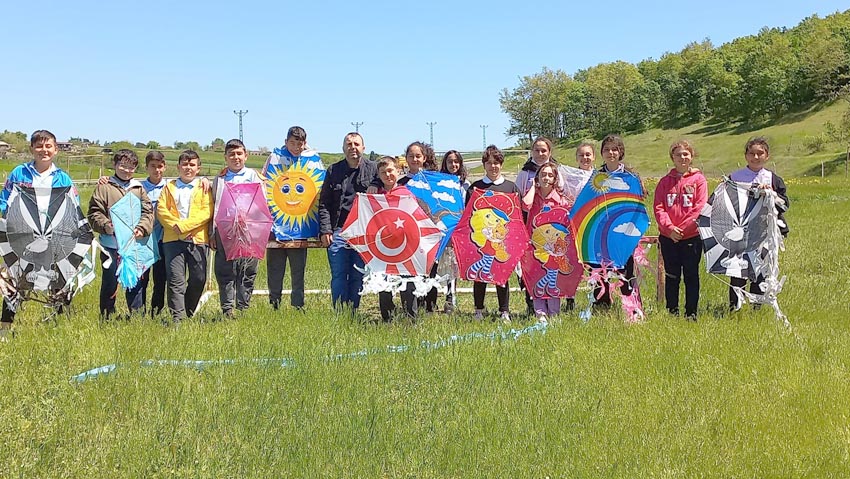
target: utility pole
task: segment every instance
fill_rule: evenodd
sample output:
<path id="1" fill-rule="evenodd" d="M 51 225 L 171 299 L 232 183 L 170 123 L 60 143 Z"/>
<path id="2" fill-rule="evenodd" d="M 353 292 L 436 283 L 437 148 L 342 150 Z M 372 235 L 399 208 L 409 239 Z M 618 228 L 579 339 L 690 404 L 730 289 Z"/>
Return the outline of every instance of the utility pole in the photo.
<path id="1" fill-rule="evenodd" d="M 243 120 L 242 122 L 243 116 L 245 116 L 248 112 L 248 110 L 236 110 L 232 111 L 239 117 L 239 139 L 241 143 L 243 140 Z"/>
<path id="2" fill-rule="evenodd" d="M 365 123 L 361 122 L 351 122 L 351 125 L 355 127 L 355 132 L 358 133 L 359 133 L 359 126 L 363 125 Z"/>
<path id="3" fill-rule="evenodd" d="M 426 122 L 430 129 L 430 145 L 433 150 L 434 144 L 433 131 L 433 127 L 438 123 L 436 122 Z"/>
<path id="4" fill-rule="evenodd" d="M 482 151 L 486 150 L 487 145 L 486 136 L 486 129 L 489 125 L 479 125 L 482 129 L 482 133 L 483 141 L 482 146 L 483 144 Z"/>

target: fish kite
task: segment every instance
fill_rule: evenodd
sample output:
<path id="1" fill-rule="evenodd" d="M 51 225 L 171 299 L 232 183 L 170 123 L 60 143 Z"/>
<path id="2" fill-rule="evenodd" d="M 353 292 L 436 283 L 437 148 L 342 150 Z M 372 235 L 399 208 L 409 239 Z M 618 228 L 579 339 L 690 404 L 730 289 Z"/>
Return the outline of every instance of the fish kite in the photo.
<path id="1" fill-rule="evenodd" d="M 452 243 L 457 257 L 461 278 L 464 279 L 500 285 L 505 285 L 528 246 L 529 236 L 523 221 L 518 196 L 513 193 L 506 193 L 475 189 L 468 203 L 452 238 Z"/>
<path id="2" fill-rule="evenodd" d="M 424 211 L 445 234 L 438 248 L 436 258 L 439 260 L 445 250 L 460 219 L 464 208 L 464 191 L 457 176 L 446 173 L 423 170 L 413 175 L 405 185 L 415 197 Z"/>
<path id="3" fill-rule="evenodd" d="M 250 183 L 236 184 L 223 182 L 224 186 L 219 204 L 215 213 L 214 222 L 226 254 L 227 261 L 243 258 L 255 258 L 260 259 L 264 257 L 269 236 L 274 221 L 268 207 L 261 183 Z"/>
<path id="4" fill-rule="evenodd" d="M 152 266 L 156 260 L 158 248 L 152 234 L 136 240 L 135 230 L 141 219 L 141 200 L 134 194 L 127 194 L 109 208 L 109 215 L 114 227 L 114 232 L 118 246 L 118 258 L 112 259 L 119 261 L 116 273 L 119 283 L 126 289 L 131 289 L 136 286 L 140 278 L 148 268 Z"/>
<path id="5" fill-rule="evenodd" d="M 649 217 L 642 198 L 642 187 L 638 177 L 628 172 L 606 172 L 596 171 L 578 195 L 570 211 L 570 216 L 575 232 L 579 258 L 582 262 L 616 268 L 623 268 L 649 226 Z"/>
<path id="6" fill-rule="evenodd" d="M 574 237 L 566 208 L 545 206 L 528 222 L 531 233 L 531 248 L 526 249 L 521 261 L 522 277 L 526 285 L 526 289 L 532 298 L 540 299 L 549 298 L 574 297 L 579 283 L 583 275 L 583 269 L 578 261 Z"/>
<path id="7" fill-rule="evenodd" d="M 0 252 L 7 267 L 11 282 L 16 292 L 14 298 L 9 298 L 9 307 L 16 308 L 22 300 L 37 298 L 33 295 L 40 293 L 46 296 L 45 302 L 56 306 L 69 303 L 76 290 L 74 286 L 83 259 L 93 246 L 94 234 L 85 216 L 81 211 L 73 186 L 49 188 L 37 188 L 15 185 L 8 199 L 8 207 L 5 218 L 0 219 Z"/>

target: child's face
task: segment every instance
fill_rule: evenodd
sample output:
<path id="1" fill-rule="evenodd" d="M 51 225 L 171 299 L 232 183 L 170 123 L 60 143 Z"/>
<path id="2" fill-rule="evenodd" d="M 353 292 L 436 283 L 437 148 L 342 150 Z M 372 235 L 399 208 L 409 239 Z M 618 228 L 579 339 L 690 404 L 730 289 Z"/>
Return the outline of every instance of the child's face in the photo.
<path id="1" fill-rule="evenodd" d="M 684 173 L 688 171 L 692 162 L 692 157 L 691 152 L 687 149 L 681 147 L 677 147 L 672 154 L 672 158 L 674 166 L 679 173 Z"/>
<path id="2" fill-rule="evenodd" d="M 391 163 L 386 165 L 379 168 L 379 176 L 384 186 L 384 190 L 389 190 L 395 187 L 398 177 L 398 170 L 394 164 Z"/>
<path id="3" fill-rule="evenodd" d="M 232 148 L 225 153 L 225 157 L 227 166 L 230 171 L 235 172 L 239 172 L 244 168 L 247 157 L 246 149 L 240 148 Z"/>
<path id="4" fill-rule="evenodd" d="M 188 159 L 188 160 L 181 162 L 178 167 L 180 178 L 184 183 L 188 183 L 195 179 L 200 170 L 200 165 L 198 159 Z"/>
<path id="5" fill-rule="evenodd" d="M 759 171 L 764 168 L 769 160 L 769 154 L 764 145 L 756 143 L 750 146 L 745 155 L 748 168 L 753 171 Z"/>
<path id="6" fill-rule="evenodd" d="M 602 152 L 605 163 L 609 170 L 614 170 L 618 168 L 621 156 L 621 153 L 619 149 L 618 145 L 612 143 L 608 143 L 602 146 Z"/>
<path id="7" fill-rule="evenodd" d="M 294 156 L 300 156 L 305 149 L 306 142 L 301 140 L 296 139 L 292 137 L 286 138 L 285 145 L 286 149 Z"/>
<path id="8" fill-rule="evenodd" d="M 165 162 L 157 160 L 153 160 L 148 163 L 146 169 L 149 179 L 153 183 L 159 183 L 163 178 L 166 167 Z"/>
<path id="9" fill-rule="evenodd" d="M 120 179 L 124 181 L 128 181 L 133 178 L 133 176 L 137 168 L 137 165 L 133 165 L 131 162 L 124 160 L 114 164 L 115 171 L 115 175 Z"/>
<path id="10" fill-rule="evenodd" d="M 497 180 L 501 174 L 502 166 L 502 162 L 499 161 L 492 156 L 488 156 L 487 160 L 484 163 L 485 172 L 488 178 L 493 181 Z"/>
<path id="11" fill-rule="evenodd" d="M 415 173 L 419 172 L 422 168 L 425 160 L 424 155 L 420 147 L 416 146 L 411 146 L 408 150 L 406 154 L 406 159 L 409 169 L 410 173 Z"/>
<path id="12" fill-rule="evenodd" d="M 550 188 L 554 186 L 556 179 L 556 175 L 552 167 L 547 165 L 541 168 L 538 177 L 539 182 L 540 186 Z"/>
<path id="13" fill-rule="evenodd" d="M 532 152 L 532 157 L 533 161 L 539 164 L 546 163 L 544 162 L 548 161 L 551 153 L 547 144 L 543 141 L 539 141 L 533 145 Z"/>
<path id="14" fill-rule="evenodd" d="M 461 163 L 460 159 L 458 158 L 456 154 L 452 153 L 449 157 L 446 158 L 446 168 L 448 172 L 452 174 L 456 174 L 460 171 Z"/>
<path id="15" fill-rule="evenodd" d="M 52 164 L 53 159 L 57 152 L 57 148 L 55 142 L 51 139 L 47 139 L 38 143 L 30 148 L 32 154 L 34 158 L 34 163 L 37 168 L 40 166 L 46 168 Z"/>
<path id="16" fill-rule="evenodd" d="M 588 146 L 583 146 L 576 151 L 576 158 L 579 168 L 583 170 L 593 170 L 593 163 L 595 159 L 595 155 L 592 147 Z"/>

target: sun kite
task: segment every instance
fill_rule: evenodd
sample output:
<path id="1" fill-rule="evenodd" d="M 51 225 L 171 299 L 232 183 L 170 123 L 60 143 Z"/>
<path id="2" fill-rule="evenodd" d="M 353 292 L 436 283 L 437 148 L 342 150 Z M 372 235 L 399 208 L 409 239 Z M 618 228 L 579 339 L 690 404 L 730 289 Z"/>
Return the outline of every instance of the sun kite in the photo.
<path id="1" fill-rule="evenodd" d="M 268 180 L 266 182 L 266 196 L 269 202 L 270 211 L 275 219 L 280 219 L 283 226 L 289 229 L 302 230 L 307 224 L 318 222 L 318 205 L 317 198 L 323 182 L 323 170 L 307 167 L 306 163 L 299 162 L 292 165 L 285 170 L 270 171 Z"/>

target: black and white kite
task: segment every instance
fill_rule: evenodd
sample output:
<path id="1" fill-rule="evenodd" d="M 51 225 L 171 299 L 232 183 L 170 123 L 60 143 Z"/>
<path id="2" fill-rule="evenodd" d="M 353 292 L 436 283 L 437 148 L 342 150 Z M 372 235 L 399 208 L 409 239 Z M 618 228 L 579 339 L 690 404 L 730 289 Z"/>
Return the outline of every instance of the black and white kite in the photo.
<path id="1" fill-rule="evenodd" d="M 91 249 L 94 237 L 92 230 L 78 203 L 73 187 L 62 187 L 38 189 L 16 185 L 9 197 L 6 217 L 0 220 L 0 252 L 6 265 L 13 286 L 16 291 L 16 298 L 10 298 L 10 306 L 15 307 L 21 300 L 37 298 L 32 293 L 42 293 L 47 299 L 43 301 L 55 305 L 69 302 L 76 289 L 77 277 L 84 259 Z"/>

